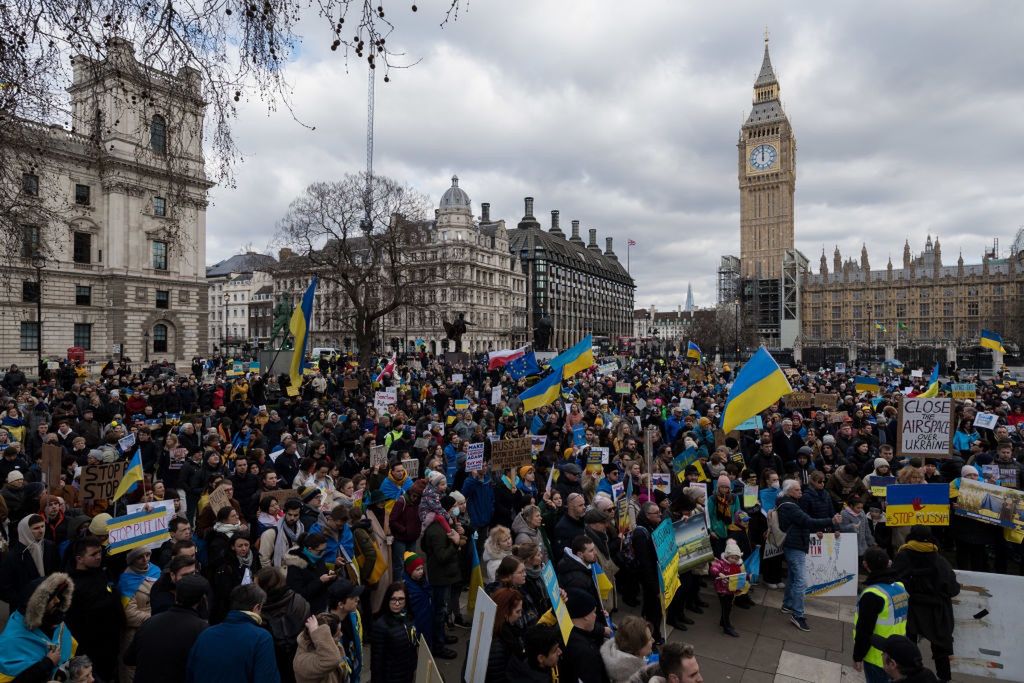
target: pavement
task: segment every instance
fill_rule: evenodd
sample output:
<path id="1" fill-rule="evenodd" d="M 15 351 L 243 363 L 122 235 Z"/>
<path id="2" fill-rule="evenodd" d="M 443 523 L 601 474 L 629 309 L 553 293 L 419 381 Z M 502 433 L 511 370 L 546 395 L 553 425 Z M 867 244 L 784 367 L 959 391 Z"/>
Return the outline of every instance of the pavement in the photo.
<path id="1" fill-rule="evenodd" d="M 783 590 L 768 590 L 756 585 L 750 595 L 756 606 L 748 609 L 733 608 L 732 623 L 740 634 L 739 639 L 725 636 L 717 625 L 719 614 L 717 600 L 710 589 L 704 589 L 706 602 L 711 603 L 703 615 L 687 614 L 697 621 L 684 632 L 669 628 L 667 639 L 694 645 L 704 681 L 711 683 L 730 681 L 741 683 L 863 683 L 864 676 L 853 669 L 852 654 L 855 598 L 807 598 L 805 609 L 811 632 L 804 632 L 791 625 L 788 616 L 780 612 Z M 446 683 L 459 683 L 470 629 L 453 629 L 461 641 L 452 647 L 459 653 L 459 660 L 437 660 L 438 668 Z M 993 680 L 953 673 L 955 683 L 982 683 Z M 926 665 L 932 669 L 930 647 L 926 642 L 921 645 Z M 624 607 L 620 614 L 638 613 L 636 609 Z M 465 604 L 465 592 L 460 601 Z"/>

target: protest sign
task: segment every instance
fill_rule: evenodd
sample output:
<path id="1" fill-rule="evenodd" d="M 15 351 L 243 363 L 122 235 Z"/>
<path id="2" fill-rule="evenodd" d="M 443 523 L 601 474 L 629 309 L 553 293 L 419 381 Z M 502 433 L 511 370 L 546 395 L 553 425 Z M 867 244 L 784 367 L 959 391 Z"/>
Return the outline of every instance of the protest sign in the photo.
<path id="1" fill-rule="evenodd" d="M 665 495 L 669 495 L 671 491 L 671 475 L 668 473 L 652 473 L 651 477 L 652 481 L 652 485 L 655 490 L 662 491 Z"/>
<path id="2" fill-rule="evenodd" d="M 489 661 L 491 640 L 493 634 L 496 611 L 496 603 L 487 595 L 481 585 L 477 590 L 471 625 L 472 623 L 470 638 L 468 643 L 465 676 L 468 681 L 484 681 L 486 677 L 487 665 Z M 421 649 L 426 646 L 421 645 Z"/>
<path id="3" fill-rule="evenodd" d="M 121 452 L 125 453 L 135 445 L 136 440 L 136 436 L 134 432 L 129 432 L 127 435 L 118 440 L 118 446 Z"/>
<path id="4" fill-rule="evenodd" d="M 582 422 L 574 426 L 572 431 L 573 437 L 573 445 L 576 447 L 581 447 L 586 445 L 585 426 Z"/>
<path id="5" fill-rule="evenodd" d="M 742 502 L 742 507 L 748 509 L 754 507 L 758 502 L 758 486 L 756 485 L 744 485 L 743 497 Z"/>
<path id="6" fill-rule="evenodd" d="M 678 571 L 683 572 L 705 563 L 712 561 L 714 557 L 705 520 L 702 515 L 695 515 L 686 520 L 677 521 L 673 525 L 675 540 L 679 552 Z"/>
<path id="7" fill-rule="evenodd" d="M 219 511 L 225 507 L 229 507 L 231 498 L 226 489 L 219 485 L 216 490 L 209 495 L 208 503 L 212 510 L 215 516 Z"/>
<path id="8" fill-rule="evenodd" d="M 954 570 L 961 592 L 952 601 L 954 626 L 953 637 L 956 647 L 956 656 L 952 658 L 952 670 L 954 674 L 1004 681 L 1024 682 L 1024 649 L 1019 646 L 1020 608 L 1016 600 L 1006 598 L 1024 593 L 1024 578 L 1010 575 Z"/>
<path id="9" fill-rule="evenodd" d="M 418 459 L 411 458 L 409 459 L 403 459 L 401 462 L 411 479 L 417 479 L 419 476 L 419 467 L 420 463 Z"/>
<path id="10" fill-rule="evenodd" d="M 812 533 L 805 565 L 806 587 L 805 596 L 820 596 L 824 595 L 852 597 L 857 595 L 858 558 L 857 537 L 855 533 L 842 533 L 838 539 L 832 534 L 824 534 L 820 539 Z"/>
<path id="11" fill-rule="evenodd" d="M 83 467 L 80 482 L 84 501 L 103 500 L 109 500 L 113 496 L 124 473 L 127 463 L 121 460 L 121 462 L 87 465 Z"/>
<path id="12" fill-rule="evenodd" d="M 502 388 L 499 384 L 499 386 L 493 387 L 491 393 L 491 397 L 490 401 L 492 405 L 497 405 L 501 401 L 502 397 Z"/>
<path id="13" fill-rule="evenodd" d="M 520 438 L 502 440 L 491 444 L 491 464 L 492 470 L 501 471 L 531 463 L 532 459 L 531 437 L 522 437 Z"/>
<path id="14" fill-rule="evenodd" d="M 872 495 L 878 498 L 885 498 L 887 494 L 887 488 L 892 485 L 896 485 L 896 477 L 892 476 L 885 476 L 871 475 L 869 479 L 871 496 Z"/>
<path id="15" fill-rule="evenodd" d="M 373 467 L 377 466 L 386 467 L 387 463 L 387 449 L 385 445 L 381 444 L 382 445 L 372 445 L 370 448 L 370 466 Z"/>
<path id="16" fill-rule="evenodd" d="M 479 471 L 483 469 L 485 445 L 482 441 L 477 443 L 470 443 L 467 447 L 467 457 L 465 467 L 467 472 Z"/>
<path id="17" fill-rule="evenodd" d="M 534 435 L 530 437 L 531 443 L 531 453 L 532 459 L 536 459 L 539 454 L 544 450 L 546 443 L 547 435 Z"/>
<path id="18" fill-rule="evenodd" d="M 683 410 L 688 412 L 693 410 L 693 398 L 682 397 L 684 398 L 680 398 L 679 405 Z"/>
<path id="19" fill-rule="evenodd" d="M 923 378 L 923 370 L 919 369 L 915 370 L 911 370 L 911 377 L 914 378 Z"/>
<path id="20" fill-rule="evenodd" d="M 460 384 L 464 382 L 464 377 L 462 373 L 453 373 L 451 381 L 456 384 Z"/>
<path id="21" fill-rule="evenodd" d="M 602 376 L 614 373 L 619 369 L 618 363 L 614 361 L 606 363 L 600 364 L 597 369 L 597 374 Z"/>
<path id="22" fill-rule="evenodd" d="M 787 408 L 796 409 L 825 408 L 823 409 L 834 410 L 838 403 L 839 395 L 834 393 L 793 392 L 784 397 L 785 404 Z"/>
<path id="23" fill-rule="evenodd" d="M 445 424 L 442 422 L 434 421 L 429 423 L 429 427 L 430 431 L 438 430 L 439 434 L 444 437 L 445 431 Z"/>
<path id="24" fill-rule="evenodd" d="M 837 411 L 829 414 L 829 423 L 841 423 L 845 421 L 849 416 L 847 411 Z"/>
<path id="25" fill-rule="evenodd" d="M 438 669 L 425 638 L 422 633 L 419 636 L 419 640 L 417 652 L 417 663 L 414 683 L 445 683 Z"/>
<path id="26" fill-rule="evenodd" d="M 627 395 L 631 393 L 631 385 L 627 382 L 616 382 L 615 387 L 615 393 L 620 394 Z"/>
<path id="27" fill-rule="evenodd" d="M 679 559 L 679 550 L 675 540 L 675 531 L 671 520 L 666 518 L 651 534 L 659 566 L 659 581 L 661 585 L 663 609 L 667 609 L 680 585 L 678 565 Z"/>
<path id="28" fill-rule="evenodd" d="M 157 541 L 161 543 L 168 539 L 166 514 L 164 509 L 160 508 L 148 511 L 144 510 L 109 520 L 107 525 L 108 541 L 107 553 L 111 555 L 126 552 L 134 548 L 145 546 Z"/>
<path id="29" fill-rule="evenodd" d="M 421 450 L 425 449 L 429 446 L 430 440 L 428 437 L 419 437 L 414 441 L 413 448 Z"/>
<path id="30" fill-rule="evenodd" d="M 935 484 L 895 484 L 887 488 L 886 525 L 891 526 L 911 526 L 915 525 L 936 526 L 948 526 L 950 514 L 949 503 L 949 485 L 944 483 Z"/>
<path id="31" fill-rule="evenodd" d="M 387 411 L 388 406 L 397 402 L 396 397 L 387 391 L 377 391 L 374 395 L 374 408 L 380 413 Z"/>
<path id="32" fill-rule="evenodd" d="M 977 414 L 973 423 L 975 427 L 991 430 L 994 430 L 998 422 L 998 415 L 991 413 L 982 412 Z"/>
<path id="33" fill-rule="evenodd" d="M 739 431 L 759 430 L 763 429 L 763 420 L 760 415 L 755 415 L 737 426 L 734 430 Z"/>
<path id="34" fill-rule="evenodd" d="M 299 492 L 295 489 L 287 489 L 283 490 L 262 491 L 260 496 L 260 500 L 267 498 L 275 498 L 282 507 L 286 501 L 292 498 L 299 498 Z"/>
<path id="35" fill-rule="evenodd" d="M 904 456 L 950 457 L 952 451 L 952 440 L 954 431 L 953 410 L 953 398 L 924 398 L 905 398 L 900 402 L 898 421 L 898 438 L 897 455 Z"/>
<path id="36" fill-rule="evenodd" d="M 600 476 L 603 471 L 601 460 L 601 452 L 595 452 L 593 448 L 587 451 L 587 461 L 585 469 L 588 472 Z"/>
<path id="37" fill-rule="evenodd" d="M 953 399 L 961 400 L 970 399 L 972 400 L 976 398 L 976 385 L 973 383 L 953 383 L 951 386 L 951 391 Z"/>
<path id="38" fill-rule="evenodd" d="M 43 444 L 42 449 L 41 469 L 42 469 L 43 482 L 49 491 L 60 486 L 60 478 L 63 450 L 60 446 L 52 444 Z"/>
<path id="39" fill-rule="evenodd" d="M 359 383 L 358 379 L 352 378 L 348 378 L 343 381 L 343 389 L 347 391 L 354 391 L 359 389 Z"/>
<path id="40" fill-rule="evenodd" d="M 470 403 L 468 399 L 456 399 L 454 402 L 454 406 L 455 410 L 460 411 L 464 411 L 469 409 Z"/>
<path id="41" fill-rule="evenodd" d="M 692 367 L 689 372 L 689 376 L 691 380 L 698 382 L 702 382 L 706 379 L 706 374 L 702 368 Z"/>
<path id="42" fill-rule="evenodd" d="M 545 589 L 552 607 L 552 611 L 555 615 L 563 638 L 563 643 L 567 643 L 573 625 L 568 613 L 567 607 L 562 599 L 557 577 L 550 559 L 547 559 L 542 569 L 542 577 Z"/>
<path id="43" fill-rule="evenodd" d="M 979 481 L 961 479 L 959 492 L 954 511 L 957 515 L 999 526 L 1024 531 L 1024 492 Z"/>
<path id="44" fill-rule="evenodd" d="M 836 362 L 834 366 L 835 372 L 838 374 L 846 374 L 846 364 L 843 362 Z"/>
<path id="45" fill-rule="evenodd" d="M 771 488 L 764 488 L 759 493 L 759 498 L 761 505 L 762 512 L 766 514 L 775 508 L 777 498 L 779 494 L 779 489 Z"/>
<path id="46" fill-rule="evenodd" d="M 142 511 L 163 510 L 165 518 L 165 526 L 169 527 L 170 522 L 175 516 L 173 501 L 165 500 L 161 501 L 154 501 L 147 503 L 141 503 L 129 504 L 126 506 L 128 515 Z M 158 538 L 143 546 L 148 549 L 153 550 L 160 547 L 165 539 Z"/>

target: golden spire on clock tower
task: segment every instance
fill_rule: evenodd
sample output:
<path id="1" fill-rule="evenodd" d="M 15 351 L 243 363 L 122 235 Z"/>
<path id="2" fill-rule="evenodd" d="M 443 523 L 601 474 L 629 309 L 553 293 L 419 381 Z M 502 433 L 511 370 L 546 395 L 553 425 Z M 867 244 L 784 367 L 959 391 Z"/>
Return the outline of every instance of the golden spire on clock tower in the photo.
<path id="1" fill-rule="evenodd" d="M 753 106 L 741 128 L 738 146 L 738 175 L 741 207 L 741 274 L 749 278 L 781 278 L 783 254 L 794 247 L 795 140 L 779 97 L 781 89 L 770 58 L 768 34 L 766 28 L 762 63 L 753 87 Z"/>

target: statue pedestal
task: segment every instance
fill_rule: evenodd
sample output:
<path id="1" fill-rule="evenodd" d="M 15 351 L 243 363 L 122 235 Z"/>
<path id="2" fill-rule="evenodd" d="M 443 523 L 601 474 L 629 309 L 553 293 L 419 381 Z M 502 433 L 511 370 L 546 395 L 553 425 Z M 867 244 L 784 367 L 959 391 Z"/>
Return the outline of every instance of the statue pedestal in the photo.
<path id="1" fill-rule="evenodd" d="M 464 352 L 449 352 L 445 351 L 444 356 L 445 362 L 451 365 L 466 364 L 469 362 L 469 355 Z"/>

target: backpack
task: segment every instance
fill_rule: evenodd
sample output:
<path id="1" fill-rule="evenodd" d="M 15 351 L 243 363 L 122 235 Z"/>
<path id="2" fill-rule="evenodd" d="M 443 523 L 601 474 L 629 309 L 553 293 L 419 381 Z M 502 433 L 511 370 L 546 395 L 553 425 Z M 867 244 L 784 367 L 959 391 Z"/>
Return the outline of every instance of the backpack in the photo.
<path id="1" fill-rule="evenodd" d="M 627 532 L 623 539 L 620 549 L 620 566 L 629 569 L 639 569 L 639 564 L 635 548 L 635 543 L 639 540 L 648 535 L 645 527 L 637 526 Z"/>
<path id="2" fill-rule="evenodd" d="M 786 530 L 781 529 L 778 512 L 778 506 L 768 513 L 767 518 L 768 527 L 767 538 L 768 542 L 777 547 L 782 548 L 786 538 Z M 784 503 L 787 504 L 794 504 L 792 503 Z"/>

